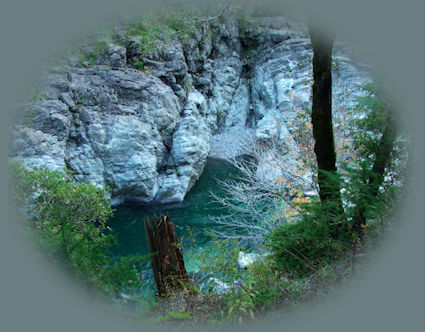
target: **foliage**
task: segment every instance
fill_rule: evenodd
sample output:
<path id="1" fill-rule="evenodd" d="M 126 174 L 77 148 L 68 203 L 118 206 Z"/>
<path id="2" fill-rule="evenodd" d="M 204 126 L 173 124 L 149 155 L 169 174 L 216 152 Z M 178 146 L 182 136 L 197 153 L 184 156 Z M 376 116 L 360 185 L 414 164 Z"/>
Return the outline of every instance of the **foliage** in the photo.
<path id="1" fill-rule="evenodd" d="M 208 279 L 212 276 L 226 284 L 231 288 L 223 293 L 218 291 L 214 282 L 208 284 L 208 280 L 203 281 L 209 285 L 207 292 L 220 295 L 220 312 L 219 316 L 221 321 L 232 321 L 236 320 L 240 323 L 247 320 L 254 319 L 256 311 L 263 311 L 270 307 L 282 293 L 281 286 L 280 274 L 273 264 L 273 260 L 258 261 L 250 266 L 245 270 L 238 268 L 238 254 L 243 248 L 239 247 L 238 243 L 235 239 L 229 240 L 222 240 L 212 233 L 213 240 L 212 245 L 200 254 L 199 260 L 201 264 L 200 271 L 205 275 L 204 279 Z"/>
<path id="2" fill-rule="evenodd" d="M 239 325 L 246 324 L 260 315 L 275 309 L 277 304 L 285 302 L 293 302 L 292 304 L 303 301 L 310 296 L 310 282 L 309 278 L 301 277 L 288 278 L 283 275 L 276 263 L 271 257 L 266 257 L 257 261 L 244 270 L 237 270 L 238 280 L 232 290 L 220 295 L 219 308 L 219 313 L 217 314 L 218 324 L 233 324 L 235 323 Z M 317 274 L 322 273 L 323 269 L 318 269 Z"/>
<path id="3" fill-rule="evenodd" d="M 144 15 L 133 19 L 133 21 L 126 26 L 126 34 L 130 37 L 135 37 L 140 40 L 142 49 L 142 54 L 153 52 L 156 44 L 160 41 L 169 41 L 177 37 L 184 42 L 190 37 L 194 37 L 199 30 L 204 26 L 214 22 L 214 17 L 208 16 L 218 10 L 215 5 L 211 9 L 205 4 L 199 7 L 191 6 L 189 7 L 180 5 L 178 8 L 162 8 L 148 15 Z"/>
<path id="4" fill-rule="evenodd" d="M 358 156 L 359 162 L 358 168 L 364 167 L 367 162 L 371 168 L 381 144 L 381 139 L 386 127 L 388 117 L 392 117 L 394 121 L 399 120 L 394 113 L 388 111 L 393 107 L 385 92 L 384 85 L 378 79 L 363 87 L 365 94 L 357 99 L 357 105 L 350 111 L 358 117 L 348 125 L 350 134 L 353 138 L 355 150 Z M 387 178 L 387 186 L 389 181 L 394 185 L 398 187 L 403 183 L 406 176 L 407 165 L 409 156 L 408 153 L 408 143 L 407 134 L 402 131 L 402 125 L 401 121 L 397 121 L 397 126 L 399 133 L 394 145 L 391 158 L 386 168 Z"/>
<path id="5" fill-rule="evenodd" d="M 365 86 L 366 94 L 358 99 L 358 105 L 352 110 L 353 121 L 347 124 L 353 139 L 352 159 L 348 162 L 340 162 L 340 173 L 328 174 L 331 182 L 340 183 L 344 209 L 339 214 L 335 215 L 336 208 L 332 202 L 311 202 L 303 205 L 300 221 L 281 226 L 269 236 L 268 242 L 274 253 L 274 258 L 281 269 L 299 275 L 311 273 L 321 266 L 325 266 L 338 259 L 348 250 L 352 250 L 352 256 L 362 244 L 362 240 L 370 240 L 381 234 L 388 225 L 383 220 L 395 204 L 403 179 L 406 158 L 394 151 L 385 172 L 385 181 L 381 184 L 378 192 L 369 182 L 377 176 L 372 171 L 376 156 L 379 150 L 388 114 L 389 102 L 382 99 L 382 87 L 375 82 Z M 361 226 L 364 237 L 358 238 L 359 232 L 356 228 L 359 221 L 359 212 L 365 219 Z M 334 225 L 328 221 L 337 219 L 338 224 Z M 395 171 L 393 165 L 397 165 L 399 169 Z"/>
<path id="6" fill-rule="evenodd" d="M 44 93 L 39 90 L 41 90 L 40 88 L 36 88 L 36 90 L 32 96 L 30 97 L 29 101 L 34 103 L 40 101 L 46 100 L 47 99 L 47 95 Z"/>
<path id="7" fill-rule="evenodd" d="M 106 224 L 113 212 L 109 204 L 106 188 L 98 188 L 90 184 L 73 182 L 71 173 L 67 170 L 63 173 L 46 169 L 36 169 L 29 171 L 17 163 L 11 163 L 10 169 L 13 199 L 19 209 L 20 217 L 25 217 L 30 231 L 42 249 L 50 255 L 60 258 L 69 267 L 76 277 L 83 281 L 92 288 L 102 293 L 116 296 L 124 289 L 130 289 L 134 290 L 140 286 L 140 276 L 138 264 L 142 258 L 138 258 L 130 256 L 114 259 L 109 256 L 109 249 L 117 242 L 114 235 Z"/>
<path id="8" fill-rule="evenodd" d="M 138 61 L 134 63 L 133 66 L 136 69 L 141 70 L 145 70 L 146 68 L 143 62 L 142 61 Z"/>
<path id="9" fill-rule="evenodd" d="M 233 11 L 233 12 L 238 21 L 239 37 L 243 46 L 243 52 L 252 53 L 254 54 L 245 54 L 246 58 L 251 58 L 251 61 L 255 60 L 256 52 L 259 45 L 259 37 L 264 28 L 257 24 L 256 25 L 256 20 L 252 16 L 247 14 L 247 12 L 242 10 Z"/>
<path id="10" fill-rule="evenodd" d="M 353 224 L 357 215 L 359 210 L 363 211 L 368 223 L 363 225 L 368 236 L 375 237 L 381 235 L 387 225 L 385 225 L 385 219 L 396 203 L 396 197 L 399 197 L 399 187 L 389 184 L 385 184 L 380 188 L 382 189 L 379 195 L 375 196 L 370 186 L 367 185 L 369 180 L 373 175 L 369 162 L 359 161 L 354 167 L 343 163 L 342 167 L 346 175 L 346 178 L 343 197 L 345 202 L 350 202 L 344 207 L 349 221 Z"/>
<path id="11" fill-rule="evenodd" d="M 339 226 L 344 225 L 344 216 L 334 216 L 335 207 L 332 202 L 328 202 L 324 203 L 317 200 L 299 204 L 302 208 L 301 220 L 293 223 L 284 224 L 278 227 L 274 232 L 269 235 L 267 244 L 273 250 L 273 257 L 280 270 L 285 271 L 294 275 L 303 275 L 314 272 L 321 266 L 328 264 L 342 256 L 351 243 L 349 229 Z M 333 219 L 334 223 L 328 221 Z"/>
<path id="12" fill-rule="evenodd" d="M 180 309 L 182 310 L 176 312 L 174 311 L 168 311 L 166 315 L 162 315 L 157 317 L 153 320 L 155 323 L 161 323 L 166 321 L 175 320 L 188 320 L 192 319 L 192 312 L 188 311 L 184 311 L 184 309 Z"/>
<path id="13" fill-rule="evenodd" d="M 186 43 L 191 38 L 197 37 L 206 27 L 214 27 L 224 14 L 232 10 L 229 4 L 222 6 L 218 6 L 214 4 L 203 4 L 196 6 L 193 4 L 185 6 L 180 4 L 179 6 L 170 6 L 158 9 L 153 12 L 145 13 L 141 15 L 132 16 L 129 20 L 119 26 L 110 26 L 105 28 L 103 32 L 87 39 L 84 46 L 80 47 L 81 67 L 91 66 L 96 64 L 100 53 L 108 48 L 108 44 L 116 44 L 127 48 L 129 42 L 133 39 L 140 41 L 140 48 L 141 54 L 133 59 L 128 59 L 129 63 L 136 62 L 140 62 L 145 57 L 150 57 L 157 52 L 162 52 L 163 44 L 176 40 Z M 205 41 L 197 39 L 200 47 Z M 214 41 L 215 36 L 213 32 L 210 39 Z M 137 65 L 137 69 L 141 69 L 141 65 Z"/>
<path id="14" fill-rule="evenodd" d="M 245 296 L 249 294 L 255 309 L 263 311 L 270 307 L 282 294 L 282 285 L 283 279 L 280 273 L 271 259 L 266 258 L 266 259 L 258 261 L 248 267 L 243 276 L 245 284 L 242 288 L 241 293 L 245 293 Z"/>
<path id="15" fill-rule="evenodd" d="M 137 38 L 140 42 L 142 56 L 147 54 L 151 53 L 155 50 L 155 46 L 159 41 L 164 40 L 170 37 L 170 29 L 162 25 L 155 21 L 150 17 L 145 17 L 130 23 L 126 27 L 126 36 L 131 37 Z"/>
<path id="16" fill-rule="evenodd" d="M 369 161 L 372 162 L 375 154 L 379 147 L 379 140 L 384 130 L 385 122 L 387 115 L 388 103 L 382 99 L 383 88 L 378 82 L 374 81 L 364 86 L 363 88 L 365 95 L 357 98 L 357 103 L 352 112 L 358 117 L 349 124 L 350 134 L 353 138 L 354 146 L 360 157 Z"/>
<path id="17" fill-rule="evenodd" d="M 380 186 L 379 196 L 369 185 L 370 180 L 377 176 L 371 172 L 379 146 L 388 113 L 389 102 L 382 99 L 383 94 L 382 87 L 376 83 L 365 85 L 365 96 L 358 98 L 358 105 L 351 111 L 350 117 L 344 119 L 344 126 L 352 137 L 347 141 L 350 158 L 341 158 L 349 161 L 339 163 L 340 172 L 325 172 L 330 188 L 337 186 L 342 194 L 343 210 L 332 201 L 321 203 L 303 195 L 307 187 L 301 171 L 290 172 L 283 158 L 289 152 L 276 140 L 271 140 L 264 149 L 253 145 L 250 159 L 234 161 L 234 165 L 241 171 L 241 181 L 225 182 L 221 184 L 225 190 L 225 196 L 212 195 L 215 200 L 230 208 L 232 213 L 227 216 L 216 218 L 215 222 L 225 230 L 215 230 L 220 237 L 241 239 L 250 243 L 262 243 L 262 238 L 266 237 L 268 245 L 274 252 L 274 258 L 279 269 L 298 275 L 307 275 L 340 258 L 349 250 L 356 251 L 361 244 L 353 230 L 360 210 L 368 221 L 361 226 L 368 239 L 378 236 L 386 226 L 383 220 L 394 204 L 405 172 L 393 169 L 395 165 L 402 169 L 407 155 L 393 152 L 390 164 L 386 170 L 385 182 Z M 317 171 L 312 166 L 312 155 L 311 126 L 306 126 L 294 133 L 302 155 L 299 160 L 300 168 L 309 169 L 313 175 Z M 276 178 L 272 182 L 261 176 L 261 160 L 271 155 L 268 161 L 273 167 L 265 175 Z M 304 186 L 294 187 L 294 179 L 298 179 Z M 297 110 L 297 116 L 304 114 L 309 118 L 305 111 Z M 403 142 L 399 141 L 399 151 L 403 151 Z M 296 122 L 306 120 L 300 117 Z"/>
<path id="18" fill-rule="evenodd" d="M 240 248 L 235 240 L 220 240 L 217 235 L 211 234 L 212 239 L 211 244 L 203 250 L 202 254 L 199 255 L 200 271 L 207 276 L 214 276 L 219 278 L 226 282 L 231 282 L 239 277 L 239 273 L 237 261 Z"/>
<path id="19" fill-rule="evenodd" d="M 100 37 L 96 37 L 90 38 L 87 42 L 85 46 L 80 47 L 80 51 L 82 58 L 80 63 L 80 67 L 92 66 L 95 65 L 99 54 L 104 50 L 107 49 L 110 40 L 106 37 L 102 36 Z"/>
<path id="20" fill-rule="evenodd" d="M 192 313 L 190 312 L 185 312 L 181 310 L 182 311 L 176 312 L 169 312 L 168 315 L 173 319 L 190 319 Z"/>

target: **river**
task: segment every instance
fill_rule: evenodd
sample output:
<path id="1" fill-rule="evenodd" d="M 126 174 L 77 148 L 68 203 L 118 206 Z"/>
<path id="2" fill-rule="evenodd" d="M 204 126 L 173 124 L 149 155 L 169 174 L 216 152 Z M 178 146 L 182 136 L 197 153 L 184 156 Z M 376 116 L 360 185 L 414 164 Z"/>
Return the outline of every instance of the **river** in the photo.
<path id="1" fill-rule="evenodd" d="M 218 227 L 212 222 L 211 217 L 229 212 L 222 205 L 212 200 L 210 192 L 222 195 L 223 191 L 216 179 L 223 180 L 233 178 L 238 175 L 238 170 L 229 163 L 225 161 L 213 159 L 208 160 L 201 176 L 187 195 L 183 202 L 165 205 L 149 204 L 123 204 L 117 207 L 109 226 L 116 232 L 119 244 L 113 249 L 113 255 L 117 256 L 136 255 L 134 256 L 146 255 L 149 251 L 147 245 L 144 223 L 146 217 L 150 218 L 155 215 L 168 213 L 175 226 L 177 235 L 181 244 L 186 267 L 189 274 L 193 275 L 199 271 L 199 263 L 197 259 L 199 253 L 211 244 L 212 237 L 208 233 L 214 227 Z M 144 295 L 151 297 L 155 287 L 148 262 L 143 273 L 144 287 Z"/>

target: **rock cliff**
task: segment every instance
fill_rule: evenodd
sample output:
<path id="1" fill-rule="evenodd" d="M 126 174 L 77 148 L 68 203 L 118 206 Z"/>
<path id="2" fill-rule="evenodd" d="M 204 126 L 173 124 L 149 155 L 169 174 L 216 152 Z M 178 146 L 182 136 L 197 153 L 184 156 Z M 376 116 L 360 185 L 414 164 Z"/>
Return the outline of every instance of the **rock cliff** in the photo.
<path id="1" fill-rule="evenodd" d="M 306 26 L 285 18 L 262 18 L 253 23 L 242 22 L 232 15 L 225 15 L 215 21 L 202 26 L 193 34 L 185 38 L 175 35 L 155 43 L 151 50 L 146 51 L 142 40 L 117 28 L 118 41 L 109 41 L 100 49 L 92 49 L 90 60 L 72 59 L 69 64 L 51 67 L 47 72 L 36 99 L 23 105 L 24 116 L 15 126 L 9 158 L 22 160 L 27 167 L 68 168 L 75 172 L 75 178 L 80 181 L 87 181 L 99 186 L 105 184 L 111 188 L 113 204 L 128 200 L 167 203 L 182 200 L 201 174 L 208 156 L 223 159 L 239 155 L 256 140 L 265 140 L 276 137 L 285 142 L 290 148 L 282 161 L 288 165 L 294 164 L 299 149 L 293 135 L 300 123 L 298 113 L 311 107 L 312 52 Z M 352 52 L 346 45 L 336 42 L 334 56 L 335 65 L 333 103 L 340 112 L 353 105 L 362 85 L 369 80 L 366 70 L 353 60 Z"/>

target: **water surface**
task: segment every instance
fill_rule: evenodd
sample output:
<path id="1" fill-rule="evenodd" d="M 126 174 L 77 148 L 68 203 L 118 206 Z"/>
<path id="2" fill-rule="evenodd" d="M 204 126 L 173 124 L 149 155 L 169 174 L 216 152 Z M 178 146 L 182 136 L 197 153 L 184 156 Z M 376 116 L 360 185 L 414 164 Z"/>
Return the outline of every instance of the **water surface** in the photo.
<path id="1" fill-rule="evenodd" d="M 109 224 L 118 236 L 119 244 L 114 250 L 114 255 L 123 256 L 131 254 L 138 256 L 148 254 L 148 250 L 144 224 L 144 218 L 168 213 L 175 226 L 177 235 L 182 245 L 186 267 L 189 273 L 197 270 L 196 262 L 190 261 L 194 250 L 201 250 L 210 243 L 211 237 L 208 233 L 215 226 L 210 217 L 226 213 L 226 209 L 220 204 L 211 200 L 210 191 L 219 194 L 223 192 L 217 181 L 232 178 L 240 174 L 230 163 L 220 160 L 208 159 L 207 163 L 201 176 L 194 186 L 186 196 L 184 202 L 164 205 L 148 204 L 124 204 L 117 207 L 113 217 Z"/>

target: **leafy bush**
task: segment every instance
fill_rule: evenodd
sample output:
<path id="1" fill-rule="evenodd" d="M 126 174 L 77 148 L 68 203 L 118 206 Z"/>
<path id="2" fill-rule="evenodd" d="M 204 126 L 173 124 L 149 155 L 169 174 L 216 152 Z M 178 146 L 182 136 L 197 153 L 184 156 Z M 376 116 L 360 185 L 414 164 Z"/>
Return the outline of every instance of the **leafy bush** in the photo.
<path id="1" fill-rule="evenodd" d="M 69 171 L 62 173 L 45 169 L 36 169 L 29 171 L 17 163 L 11 163 L 10 168 L 12 197 L 18 208 L 19 216 L 25 220 L 28 229 L 42 249 L 50 255 L 59 258 L 70 268 L 74 275 L 95 290 L 99 290 L 104 294 L 117 295 L 125 288 L 137 289 L 141 282 L 138 269 L 138 262 L 142 259 L 130 256 L 117 259 L 111 258 L 108 254 L 110 249 L 116 242 L 116 237 L 106 225 L 107 220 L 112 216 L 113 212 L 110 206 L 106 188 L 98 188 L 90 184 L 74 182 Z"/>
<path id="2" fill-rule="evenodd" d="M 207 276 L 212 276 L 217 277 L 224 282 L 232 282 L 237 279 L 240 275 L 238 268 L 238 254 L 240 249 L 235 240 L 219 240 L 216 234 L 211 234 L 212 238 L 211 245 L 205 248 L 199 256 L 200 267 L 200 271 Z"/>
<path id="3" fill-rule="evenodd" d="M 142 61 L 138 61 L 134 63 L 133 66 L 135 69 L 140 70 L 145 70 L 146 68 L 143 62 Z"/>
<path id="4" fill-rule="evenodd" d="M 268 236 L 268 246 L 272 249 L 274 258 L 280 270 L 296 275 L 301 275 L 315 272 L 318 267 L 329 263 L 339 258 L 351 243 L 349 228 L 343 227 L 345 222 L 342 216 L 335 216 L 333 202 L 323 203 L 314 200 L 310 202 L 301 203 L 303 210 L 300 220 L 294 223 L 290 223 L 279 226 L 275 231 Z M 329 220 L 333 220 L 332 224 Z"/>
<path id="5" fill-rule="evenodd" d="M 256 311 L 261 311 L 270 307 L 282 293 L 280 273 L 275 267 L 273 261 L 266 259 L 262 261 L 258 261 L 250 266 L 245 270 L 238 268 L 238 254 L 241 249 L 236 240 L 219 240 L 216 235 L 212 235 L 213 238 L 212 245 L 202 252 L 199 258 L 201 266 L 200 270 L 205 274 L 206 278 L 212 276 L 229 285 L 232 288 L 220 296 L 221 310 L 221 315 L 220 319 L 224 321 L 234 321 L 235 319 L 240 323 L 247 320 L 254 319 Z M 207 291 L 211 293 L 217 293 L 213 286 Z"/>
<path id="6" fill-rule="evenodd" d="M 273 260 L 267 258 L 264 260 L 256 262 L 250 266 L 244 275 L 244 280 L 247 286 L 241 289 L 244 292 L 248 292 L 252 300 L 254 308 L 258 310 L 264 310 L 270 307 L 282 294 L 282 281 L 281 274 L 274 264 Z"/>

